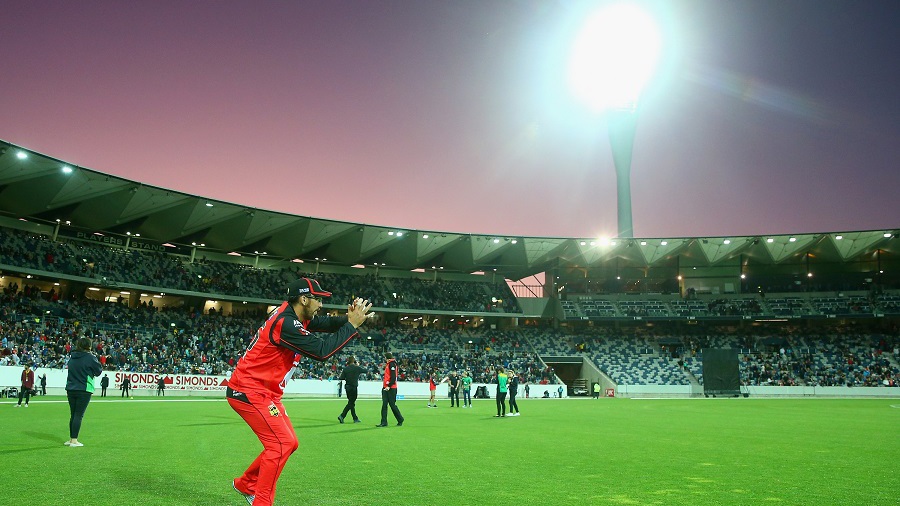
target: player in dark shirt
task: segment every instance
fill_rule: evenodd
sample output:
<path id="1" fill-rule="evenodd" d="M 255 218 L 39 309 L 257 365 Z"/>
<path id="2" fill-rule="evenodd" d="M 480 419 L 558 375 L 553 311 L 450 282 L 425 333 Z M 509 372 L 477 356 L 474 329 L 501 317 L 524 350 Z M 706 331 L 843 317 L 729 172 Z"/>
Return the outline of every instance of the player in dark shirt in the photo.
<path id="1" fill-rule="evenodd" d="M 353 355 L 347 359 L 347 364 L 340 375 L 339 380 L 344 381 L 347 398 L 347 403 L 342 412 L 338 417 L 338 421 L 343 424 L 346 415 L 349 411 L 353 419 L 354 423 L 361 423 L 357 415 L 355 409 L 355 404 L 358 394 L 358 377 L 365 371 L 357 365 L 357 360 Z"/>
<path id="2" fill-rule="evenodd" d="M 459 393 L 461 385 L 461 379 L 454 370 L 453 372 L 450 373 L 449 382 L 449 392 L 451 403 L 451 407 L 460 407 L 460 402 Z"/>

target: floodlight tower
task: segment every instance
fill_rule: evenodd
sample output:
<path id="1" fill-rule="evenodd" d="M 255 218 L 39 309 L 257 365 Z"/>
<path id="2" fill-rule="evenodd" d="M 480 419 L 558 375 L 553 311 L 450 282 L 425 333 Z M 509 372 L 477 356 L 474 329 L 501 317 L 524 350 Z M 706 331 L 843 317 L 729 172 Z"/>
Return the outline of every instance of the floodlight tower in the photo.
<path id="1" fill-rule="evenodd" d="M 569 64 L 569 80 L 574 94 L 592 110 L 605 116 L 617 177 L 618 237 L 633 237 L 630 182 L 630 173 L 639 97 L 655 71 L 661 50 L 661 37 L 655 21 L 647 12 L 633 4 L 622 2 L 602 7 L 587 18 L 574 44 Z"/>

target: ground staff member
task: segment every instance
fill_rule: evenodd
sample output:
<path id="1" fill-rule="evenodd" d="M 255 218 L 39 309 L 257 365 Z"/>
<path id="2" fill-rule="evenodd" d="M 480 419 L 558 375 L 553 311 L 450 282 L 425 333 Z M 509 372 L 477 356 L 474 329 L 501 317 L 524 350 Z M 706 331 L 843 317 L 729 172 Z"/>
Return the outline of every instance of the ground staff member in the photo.
<path id="1" fill-rule="evenodd" d="M 404 418 L 396 406 L 397 388 L 397 380 L 398 368 L 395 360 L 391 352 L 385 352 L 386 364 L 383 379 L 381 422 L 377 427 L 387 427 L 387 411 L 389 405 L 398 426 L 403 426 Z"/>
<path id="2" fill-rule="evenodd" d="M 229 404 L 251 428 L 265 448 L 242 475 L 233 481 L 233 487 L 255 506 L 269 506 L 273 504 L 277 481 L 289 457 L 298 447 L 297 437 L 281 401 L 284 387 L 292 375 L 294 366 L 304 356 L 320 361 L 328 359 L 359 334 L 356 329 L 366 320 L 372 305 L 358 298 L 349 306 L 347 317 L 316 316 L 322 305 L 322 298 L 331 296 L 330 292 L 324 291 L 315 279 L 302 278 L 287 286 L 284 292 L 286 301 L 271 313 L 265 323 L 259 330 L 229 379 L 226 394 Z"/>
<path id="3" fill-rule="evenodd" d="M 358 396 L 358 379 L 363 369 L 357 365 L 357 359 L 353 356 L 348 358 L 346 367 L 343 370 L 338 381 L 344 381 L 346 385 L 347 403 L 342 412 L 338 417 L 338 421 L 343 424 L 345 417 L 349 411 L 352 416 L 354 423 L 361 423 L 355 411 L 355 403 Z"/>
<path id="4" fill-rule="evenodd" d="M 88 337 L 80 337 L 76 342 L 76 348 L 71 354 L 68 364 L 68 372 L 66 390 L 70 411 L 69 431 L 70 439 L 63 444 L 72 447 L 82 447 L 82 443 L 78 441 L 78 437 L 85 412 L 94 391 L 94 378 L 102 373 L 102 368 L 97 358 L 91 353 L 92 343 Z"/>

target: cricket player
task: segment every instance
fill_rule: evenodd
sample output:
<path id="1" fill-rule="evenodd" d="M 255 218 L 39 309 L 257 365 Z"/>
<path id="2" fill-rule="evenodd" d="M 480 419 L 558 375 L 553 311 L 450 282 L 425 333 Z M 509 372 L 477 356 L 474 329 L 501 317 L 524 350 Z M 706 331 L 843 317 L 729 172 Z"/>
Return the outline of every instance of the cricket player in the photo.
<path id="1" fill-rule="evenodd" d="M 248 503 L 258 506 L 269 506 L 273 504 L 278 479 L 289 457 L 298 447 L 298 440 L 282 403 L 283 390 L 301 356 L 323 361 L 332 356 L 358 335 L 357 329 L 366 319 L 372 306 L 368 301 L 357 298 L 348 308 L 347 317 L 317 316 L 325 297 L 330 297 L 331 293 L 323 290 L 315 279 L 301 278 L 287 286 L 284 295 L 286 301 L 271 313 L 265 323 L 259 330 L 228 381 L 226 396 L 230 405 L 252 429 L 263 445 L 263 450 L 242 475 L 233 481 L 233 488 L 245 497 Z"/>

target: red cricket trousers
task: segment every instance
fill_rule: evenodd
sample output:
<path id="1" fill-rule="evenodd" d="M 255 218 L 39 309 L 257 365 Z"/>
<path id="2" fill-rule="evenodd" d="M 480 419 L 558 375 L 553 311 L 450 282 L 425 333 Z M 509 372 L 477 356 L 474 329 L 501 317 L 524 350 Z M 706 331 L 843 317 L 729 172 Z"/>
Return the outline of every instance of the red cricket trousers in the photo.
<path id="1" fill-rule="evenodd" d="M 278 479 L 289 457 L 298 448 L 299 443 L 294 430 L 281 402 L 261 393 L 241 392 L 242 395 L 228 397 L 228 403 L 239 414 L 255 433 L 265 448 L 241 476 L 234 481 L 237 490 L 255 495 L 254 506 L 272 506 Z"/>

